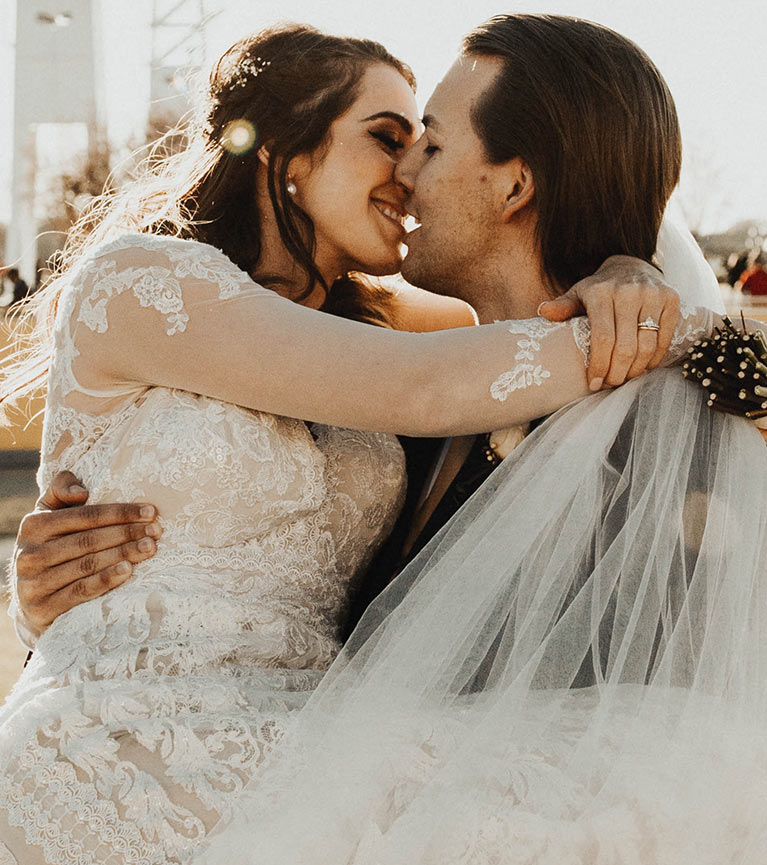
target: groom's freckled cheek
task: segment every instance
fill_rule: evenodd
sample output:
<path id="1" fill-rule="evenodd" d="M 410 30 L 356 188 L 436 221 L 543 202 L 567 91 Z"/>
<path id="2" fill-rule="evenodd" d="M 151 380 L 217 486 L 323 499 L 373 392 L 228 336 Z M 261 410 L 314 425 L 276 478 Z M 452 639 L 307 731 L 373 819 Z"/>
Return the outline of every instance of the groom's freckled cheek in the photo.
<path id="1" fill-rule="evenodd" d="M 481 175 L 479 179 L 481 183 L 483 183 L 487 182 L 487 175 Z"/>

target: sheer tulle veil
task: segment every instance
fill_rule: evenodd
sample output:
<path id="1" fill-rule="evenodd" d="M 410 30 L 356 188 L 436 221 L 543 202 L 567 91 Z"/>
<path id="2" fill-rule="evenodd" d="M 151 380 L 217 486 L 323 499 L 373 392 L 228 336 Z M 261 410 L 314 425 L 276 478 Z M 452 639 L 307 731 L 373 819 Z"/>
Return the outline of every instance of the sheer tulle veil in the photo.
<path id="1" fill-rule="evenodd" d="M 301 865 L 491 865 L 692 865 L 764 862 L 767 841 L 767 510 L 764 442 L 748 421 L 708 411 L 701 393 L 668 368 L 570 405 L 550 418 L 514 452 L 368 611 L 336 662 L 236 805 L 232 819 L 218 826 L 199 862 Z M 660 243 L 663 263 L 690 302 L 718 304 L 713 281 L 676 227 L 666 226 Z"/>

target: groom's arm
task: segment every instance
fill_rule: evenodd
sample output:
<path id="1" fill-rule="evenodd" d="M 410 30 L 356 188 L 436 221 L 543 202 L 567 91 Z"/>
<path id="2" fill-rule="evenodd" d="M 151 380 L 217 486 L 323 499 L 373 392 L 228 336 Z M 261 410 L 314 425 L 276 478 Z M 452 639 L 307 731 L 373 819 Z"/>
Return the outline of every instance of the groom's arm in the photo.
<path id="1" fill-rule="evenodd" d="M 80 603 L 99 596 L 126 581 L 131 575 L 134 565 L 153 556 L 161 533 L 154 505 L 138 503 L 126 503 L 87 505 L 88 493 L 72 473 L 59 472 L 37 503 L 35 511 L 26 515 L 20 526 L 9 576 L 14 583 L 17 606 L 15 625 L 21 642 L 31 648 L 37 638 L 57 616 Z"/>

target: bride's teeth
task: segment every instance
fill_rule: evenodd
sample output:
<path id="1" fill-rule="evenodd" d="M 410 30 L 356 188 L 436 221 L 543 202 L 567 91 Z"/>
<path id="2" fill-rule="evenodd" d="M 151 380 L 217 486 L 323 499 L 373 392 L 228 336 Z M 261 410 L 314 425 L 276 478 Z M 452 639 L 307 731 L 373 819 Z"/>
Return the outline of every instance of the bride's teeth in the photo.
<path id="1" fill-rule="evenodd" d="M 385 206 L 379 205 L 378 209 L 386 216 L 403 225 L 405 217 L 403 217 L 397 212 Z"/>

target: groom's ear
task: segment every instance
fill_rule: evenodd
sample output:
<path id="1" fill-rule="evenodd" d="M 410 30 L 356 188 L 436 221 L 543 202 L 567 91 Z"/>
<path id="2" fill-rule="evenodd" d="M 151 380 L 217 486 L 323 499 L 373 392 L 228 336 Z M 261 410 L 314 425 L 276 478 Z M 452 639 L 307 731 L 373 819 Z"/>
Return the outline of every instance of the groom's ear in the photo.
<path id="1" fill-rule="evenodd" d="M 503 205 L 503 221 L 507 223 L 522 210 L 532 202 L 535 192 L 535 185 L 532 172 L 528 164 L 518 156 L 506 163 L 505 182 L 506 193 Z"/>

